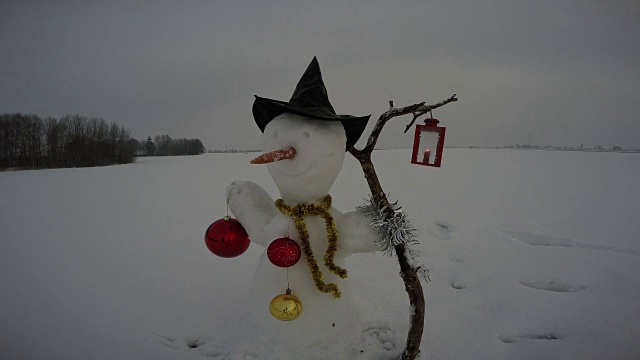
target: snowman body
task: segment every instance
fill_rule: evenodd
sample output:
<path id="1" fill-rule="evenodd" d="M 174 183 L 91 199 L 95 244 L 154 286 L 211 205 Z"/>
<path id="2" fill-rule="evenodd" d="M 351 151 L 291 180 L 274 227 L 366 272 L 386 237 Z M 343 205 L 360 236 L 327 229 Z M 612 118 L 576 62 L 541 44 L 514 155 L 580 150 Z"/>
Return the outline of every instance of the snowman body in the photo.
<path id="1" fill-rule="evenodd" d="M 361 335 L 362 330 L 348 278 L 342 279 L 330 272 L 324 265 L 323 259 L 328 243 L 325 220 L 318 216 L 303 216 L 309 236 L 309 243 L 325 282 L 338 284 L 342 297 L 336 298 L 330 293 L 320 292 L 316 287 L 304 254 L 298 263 L 286 269 L 278 267 L 269 261 L 266 250 L 260 257 L 250 294 L 250 311 L 244 323 L 247 335 L 264 344 L 284 349 L 290 354 L 330 348 L 339 349 Z M 285 112 L 271 121 L 264 130 L 264 151 L 269 152 L 291 146 L 296 150 L 295 158 L 269 163 L 267 166 L 284 202 L 291 207 L 301 203 L 318 204 L 328 193 L 342 167 L 345 155 L 345 131 L 340 122 L 313 120 Z M 288 234 L 291 239 L 300 243 L 300 237 L 292 219 L 275 208 L 273 199 L 258 185 L 252 182 L 235 181 L 227 189 L 230 209 L 247 231 L 252 242 L 262 245 L 266 248 L 272 241 Z M 338 249 L 333 260 L 338 267 L 346 268 L 345 257 L 356 252 L 375 252 L 375 234 L 370 227 L 370 220 L 357 211 L 344 214 L 332 207 L 329 211 L 335 222 L 338 235 Z M 297 319 L 290 321 L 279 321 L 269 313 L 269 303 L 274 296 L 284 293 L 288 285 L 293 294 L 301 299 L 303 311 Z"/>

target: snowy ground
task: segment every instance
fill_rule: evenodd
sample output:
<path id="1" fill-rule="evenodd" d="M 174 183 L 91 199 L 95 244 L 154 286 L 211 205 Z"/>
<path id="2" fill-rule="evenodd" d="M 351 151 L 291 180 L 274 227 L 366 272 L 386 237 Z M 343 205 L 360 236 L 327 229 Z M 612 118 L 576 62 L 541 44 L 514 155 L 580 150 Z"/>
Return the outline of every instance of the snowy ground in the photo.
<path id="1" fill-rule="evenodd" d="M 377 151 L 373 157 L 384 189 L 402 204 L 421 234 L 421 261 L 430 269 L 432 282 L 425 285 L 427 308 L 421 359 L 640 359 L 640 155 L 634 154 L 492 150 L 446 149 L 441 170 L 411 165 L 409 150 Z M 225 188 L 232 180 L 254 180 L 277 198 L 277 192 L 265 168 L 248 164 L 253 154 L 218 154 L 192 157 L 141 158 L 136 164 L 98 168 L 0 172 L 0 359 L 171 359 L 224 358 L 225 351 L 241 340 L 237 321 L 245 311 L 249 287 L 262 249 L 253 244 L 241 258 L 219 259 L 206 250 L 202 236 L 209 223 L 225 215 Z M 371 328 L 369 341 L 385 342 L 391 356 L 402 349 L 408 324 L 408 302 L 394 259 L 372 254 L 348 257 L 350 275 L 363 299 L 359 304 Z M 358 164 L 349 156 L 332 192 L 336 208 L 351 211 L 369 192 Z M 382 359 L 383 353 L 369 353 L 369 358 Z"/>

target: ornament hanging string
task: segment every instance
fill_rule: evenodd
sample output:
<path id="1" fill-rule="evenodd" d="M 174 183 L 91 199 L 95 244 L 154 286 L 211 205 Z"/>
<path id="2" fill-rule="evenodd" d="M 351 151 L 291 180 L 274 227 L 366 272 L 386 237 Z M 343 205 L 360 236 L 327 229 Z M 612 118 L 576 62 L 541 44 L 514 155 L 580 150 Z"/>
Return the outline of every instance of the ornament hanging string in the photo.
<path id="1" fill-rule="evenodd" d="M 325 283 L 323 275 L 319 268 L 317 261 L 313 253 L 309 240 L 309 234 L 303 217 L 306 215 L 316 216 L 315 215 L 321 216 L 325 221 L 325 225 L 328 241 L 327 248 L 324 257 L 324 264 L 329 270 L 332 273 L 343 279 L 347 277 L 347 270 L 336 265 L 334 261 L 337 250 L 337 231 L 334 219 L 328 210 L 331 208 L 332 199 L 330 195 L 325 196 L 319 205 L 303 203 L 293 206 L 286 205 L 282 199 L 275 200 L 275 206 L 280 212 L 291 217 L 298 232 L 307 264 L 312 276 L 315 285 L 318 290 L 325 293 L 332 293 L 335 298 L 340 298 L 341 294 L 338 286 L 334 283 Z"/>
<path id="2" fill-rule="evenodd" d="M 286 271 L 287 287 L 287 289 L 290 289 L 289 276 L 289 270 L 287 266 Z"/>
<path id="3" fill-rule="evenodd" d="M 287 291 L 290 292 L 289 274 L 289 269 L 287 266 L 286 269 L 287 289 Z M 289 221 L 287 225 L 287 229 L 285 233 L 285 237 L 288 238 L 290 237 L 289 226 L 290 228 L 291 219 L 289 219 Z"/>

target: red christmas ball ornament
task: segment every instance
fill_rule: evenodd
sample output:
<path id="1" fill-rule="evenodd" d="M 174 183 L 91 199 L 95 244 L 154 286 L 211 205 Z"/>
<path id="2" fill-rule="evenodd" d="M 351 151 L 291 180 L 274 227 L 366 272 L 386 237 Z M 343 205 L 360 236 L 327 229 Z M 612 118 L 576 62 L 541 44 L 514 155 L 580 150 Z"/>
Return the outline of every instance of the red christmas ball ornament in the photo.
<path id="1" fill-rule="evenodd" d="M 289 267 L 295 265 L 299 260 L 301 256 L 301 249 L 298 243 L 285 236 L 284 238 L 279 238 L 273 241 L 267 248 L 267 255 L 270 261 L 275 265 L 281 267 Z"/>
<path id="2" fill-rule="evenodd" d="M 212 253 L 221 257 L 228 258 L 236 257 L 242 254 L 248 249 L 250 242 L 248 235 L 240 222 L 227 216 L 214 222 L 207 228 L 205 235 L 205 243 L 207 247 Z"/>

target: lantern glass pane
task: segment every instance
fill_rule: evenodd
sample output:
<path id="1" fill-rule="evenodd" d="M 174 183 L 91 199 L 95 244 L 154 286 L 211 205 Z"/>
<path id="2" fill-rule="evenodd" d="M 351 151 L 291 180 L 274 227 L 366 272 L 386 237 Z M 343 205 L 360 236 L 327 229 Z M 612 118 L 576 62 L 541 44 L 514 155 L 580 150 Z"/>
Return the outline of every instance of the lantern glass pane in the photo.
<path id="1" fill-rule="evenodd" d="M 429 131 L 427 130 L 421 130 L 420 135 L 419 147 L 417 157 L 417 161 L 424 164 L 433 165 L 436 163 L 436 158 L 438 146 L 440 139 L 440 132 Z"/>

